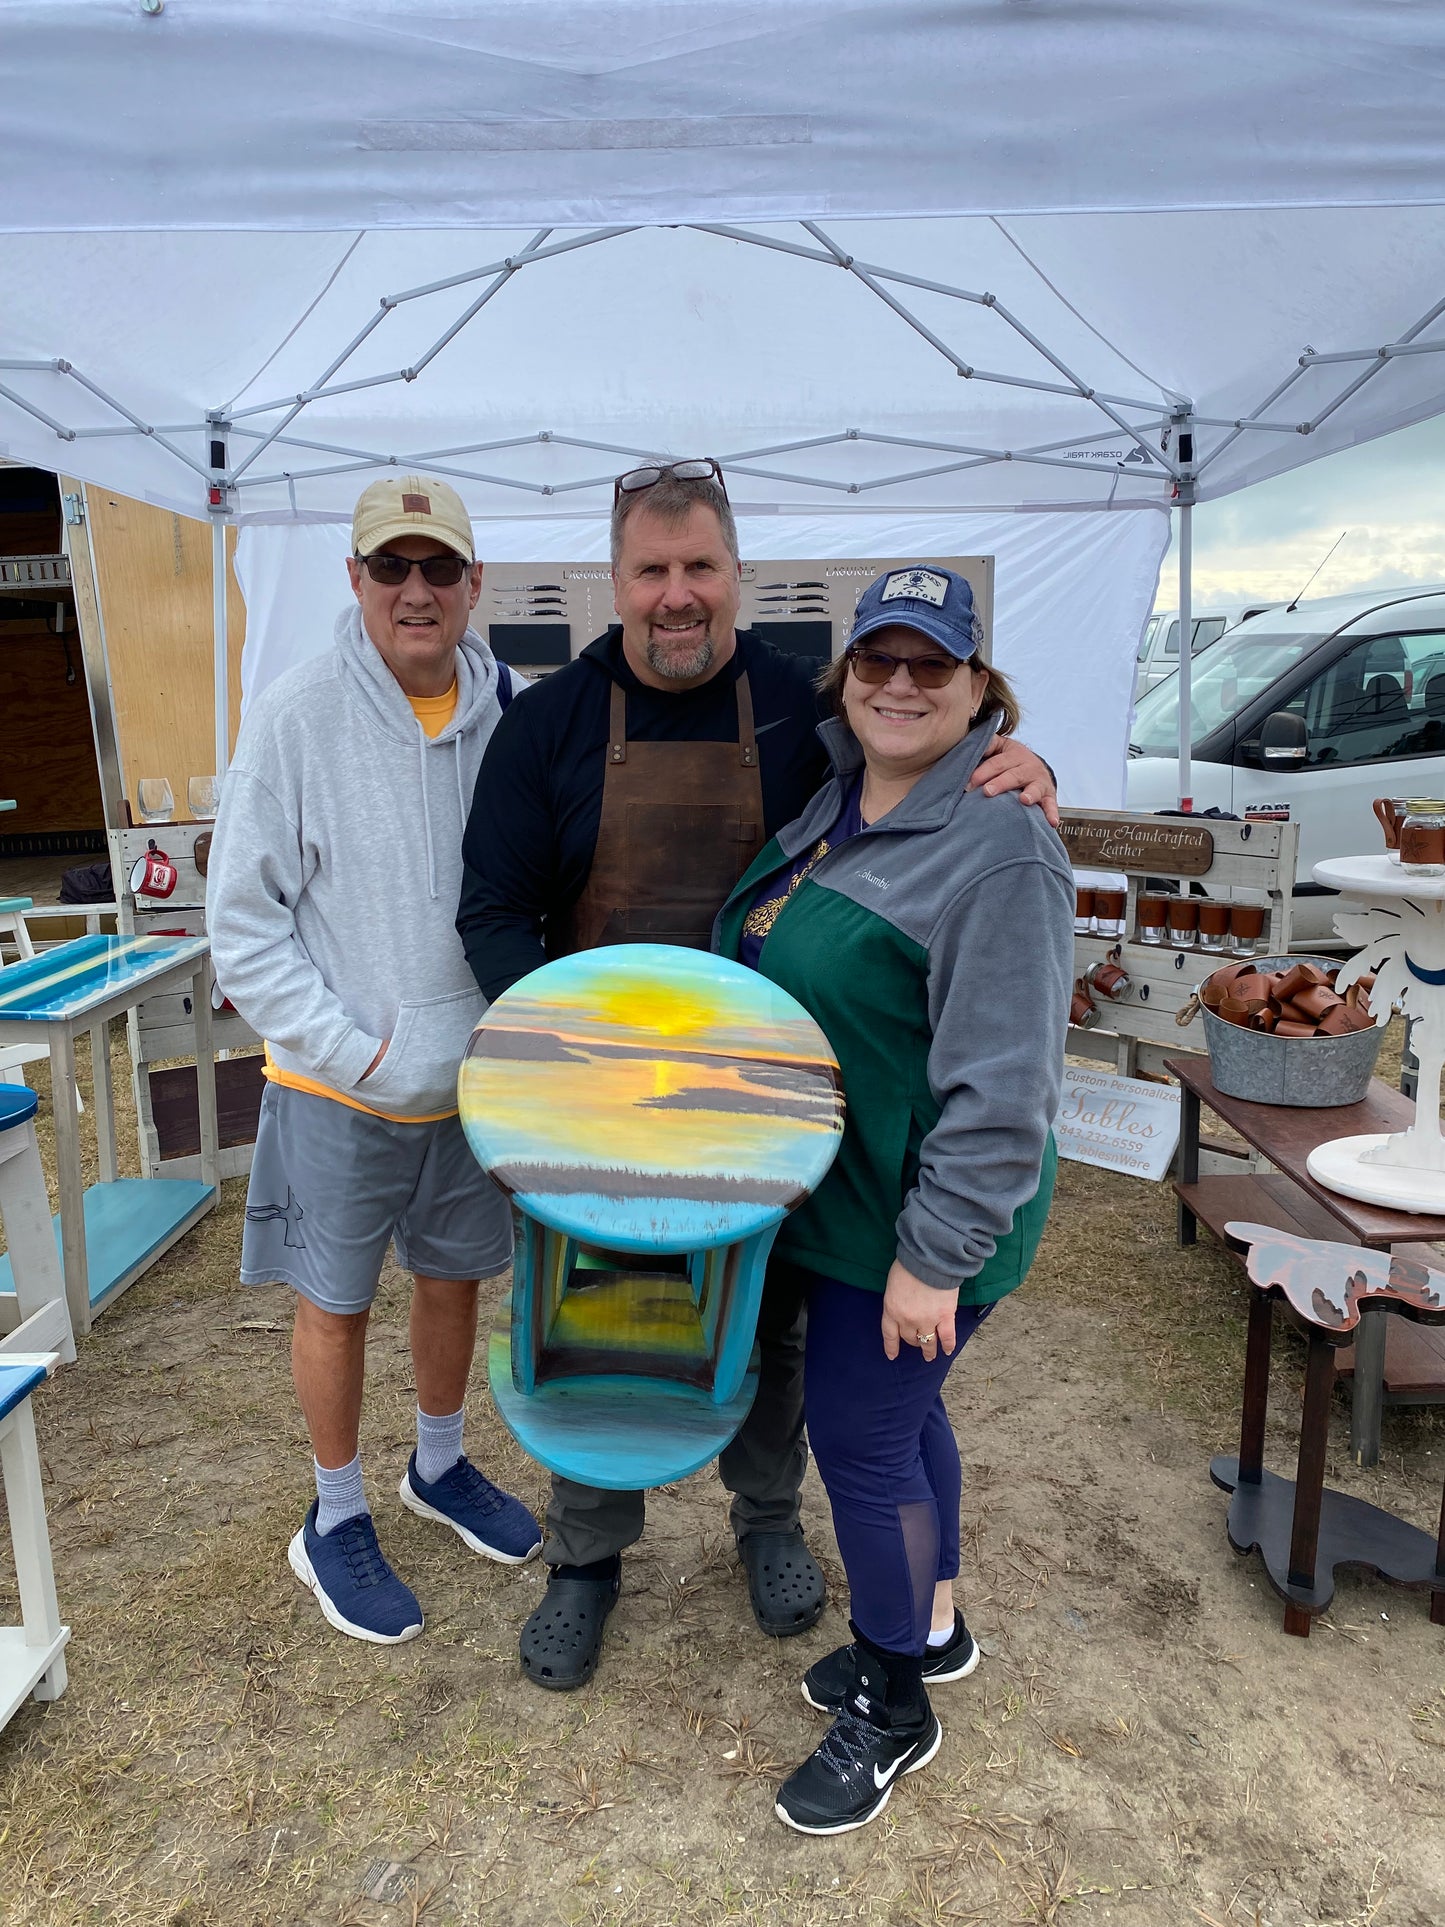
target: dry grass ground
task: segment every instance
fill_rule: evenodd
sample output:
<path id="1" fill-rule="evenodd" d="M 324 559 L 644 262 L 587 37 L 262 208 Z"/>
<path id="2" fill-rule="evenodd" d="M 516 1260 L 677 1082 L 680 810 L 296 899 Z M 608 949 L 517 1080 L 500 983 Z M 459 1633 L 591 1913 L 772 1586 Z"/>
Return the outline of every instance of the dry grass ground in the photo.
<path id="1" fill-rule="evenodd" d="M 753 1628 L 713 1474 L 653 1495 L 596 1681 L 579 1695 L 541 1695 L 518 1676 L 515 1635 L 543 1584 L 539 1570 L 491 1567 L 400 1507 L 394 1494 L 412 1434 L 403 1277 L 387 1272 L 374 1323 L 363 1451 L 383 1542 L 426 1606 L 425 1635 L 401 1649 L 369 1649 L 331 1633 L 283 1557 L 309 1495 L 309 1459 L 288 1383 L 288 1294 L 235 1284 L 243 1186 L 100 1321 L 79 1358 L 36 1398 L 62 1610 L 74 1630 L 67 1697 L 22 1709 L 0 1739 L 0 1919 L 53 1927 L 251 1927 L 251 1923 L 671 1923 L 809 1927 L 838 1922 L 1116 1923 L 1121 1927 L 1435 1927 L 1445 1909 L 1445 1641 L 1418 1597 L 1347 1579 L 1309 1642 L 1287 1639 L 1257 1562 L 1232 1555 L 1206 1461 L 1235 1440 L 1245 1309 L 1240 1270 L 1211 1245 L 1177 1251 L 1168 1189 L 1065 1165 L 1050 1230 L 1030 1285 L 988 1323 L 950 1381 L 966 1473 L 963 1597 L 987 1656 L 974 1677 L 936 1692 L 946 1740 L 934 1766 L 902 1786 L 877 1826 L 830 1843 L 787 1834 L 771 1813 L 774 1782 L 821 1734 L 796 1689 L 804 1665 L 844 1637 L 843 1590 L 822 1493 L 810 1473 L 806 1523 L 829 1572 L 832 1602 L 821 1627 L 797 1641 L 765 1642 Z M 1390 1412 L 1380 1468 L 1352 1468 L 1340 1404 L 1328 1476 L 1434 1529 L 1445 1450 L 1440 1414 Z M 545 1481 L 498 1426 L 480 1381 L 470 1402 L 469 1448 L 494 1474 L 540 1506 Z M 1301 1353 L 1279 1344 L 1270 1461 L 1290 1468 Z"/>

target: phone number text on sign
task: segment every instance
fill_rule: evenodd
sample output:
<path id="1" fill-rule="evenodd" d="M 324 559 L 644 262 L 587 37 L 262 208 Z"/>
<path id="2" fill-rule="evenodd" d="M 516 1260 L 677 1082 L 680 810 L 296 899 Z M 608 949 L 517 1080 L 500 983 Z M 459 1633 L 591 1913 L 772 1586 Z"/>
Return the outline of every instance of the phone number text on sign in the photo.
<path id="1" fill-rule="evenodd" d="M 1180 1097 L 1177 1087 L 1066 1066 L 1060 1107 L 1053 1125 L 1061 1157 L 1155 1181 L 1162 1179 L 1170 1165 L 1180 1130 Z"/>

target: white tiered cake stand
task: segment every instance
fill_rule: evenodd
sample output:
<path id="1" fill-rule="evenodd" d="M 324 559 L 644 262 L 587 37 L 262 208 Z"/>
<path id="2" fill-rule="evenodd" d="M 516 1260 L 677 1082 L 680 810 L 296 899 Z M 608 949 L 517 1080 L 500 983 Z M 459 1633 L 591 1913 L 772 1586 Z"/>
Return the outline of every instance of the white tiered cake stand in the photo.
<path id="1" fill-rule="evenodd" d="M 1331 859 L 1313 867 L 1319 884 L 1366 901 L 1366 909 L 1338 911 L 1334 924 L 1339 935 L 1362 948 L 1336 979 L 1341 991 L 1363 974 L 1376 973 L 1370 1001 L 1377 1025 L 1384 1026 L 1397 1006 L 1412 1020 L 1411 1044 L 1419 1063 L 1415 1122 L 1402 1133 L 1349 1136 L 1319 1146 L 1308 1156 L 1307 1169 L 1318 1182 L 1345 1196 L 1403 1211 L 1445 1215 L 1445 1145 L 1440 1126 L 1440 1089 L 1445 1057 L 1445 878 L 1413 875 L 1385 855 Z"/>

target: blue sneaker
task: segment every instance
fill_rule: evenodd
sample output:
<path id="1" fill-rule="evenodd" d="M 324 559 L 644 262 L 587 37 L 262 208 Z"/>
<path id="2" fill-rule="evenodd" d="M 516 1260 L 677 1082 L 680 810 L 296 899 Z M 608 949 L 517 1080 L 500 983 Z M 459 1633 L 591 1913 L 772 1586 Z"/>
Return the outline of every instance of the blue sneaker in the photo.
<path id="1" fill-rule="evenodd" d="M 381 1553 L 370 1513 L 357 1514 L 323 1535 L 316 1533 L 317 1502 L 313 1501 L 302 1528 L 289 1544 L 288 1561 L 299 1580 L 314 1593 L 328 1623 L 349 1636 L 374 1643 L 401 1643 L 415 1638 L 423 1628 L 423 1615 L 414 1594 L 394 1573 Z"/>
<path id="2" fill-rule="evenodd" d="M 419 1477 L 414 1451 L 398 1491 L 403 1503 L 421 1517 L 449 1525 L 473 1551 L 505 1564 L 522 1564 L 534 1557 L 541 1548 L 542 1536 L 535 1519 L 520 1501 L 495 1487 L 463 1456 L 438 1480 L 429 1484 Z"/>

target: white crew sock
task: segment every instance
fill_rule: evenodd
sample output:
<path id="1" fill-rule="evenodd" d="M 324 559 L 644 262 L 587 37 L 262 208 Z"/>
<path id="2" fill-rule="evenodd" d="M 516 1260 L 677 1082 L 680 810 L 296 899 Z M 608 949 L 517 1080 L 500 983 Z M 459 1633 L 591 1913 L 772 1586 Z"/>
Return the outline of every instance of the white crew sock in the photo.
<path id="1" fill-rule="evenodd" d="M 427 1484 L 434 1483 L 453 1467 L 462 1456 L 464 1408 L 451 1415 L 436 1416 L 425 1413 L 417 1406 L 417 1423 L 416 1471 L 420 1479 Z"/>
<path id="2" fill-rule="evenodd" d="M 364 1494 L 360 1457 L 358 1453 L 345 1467 L 329 1469 L 314 1461 L 318 1500 L 316 1527 L 318 1534 L 327 1533 L 346 1520 L 370 1512 Z"/>

